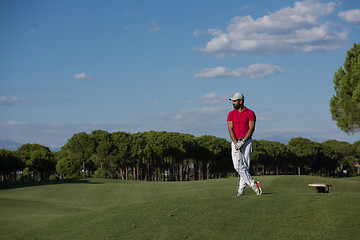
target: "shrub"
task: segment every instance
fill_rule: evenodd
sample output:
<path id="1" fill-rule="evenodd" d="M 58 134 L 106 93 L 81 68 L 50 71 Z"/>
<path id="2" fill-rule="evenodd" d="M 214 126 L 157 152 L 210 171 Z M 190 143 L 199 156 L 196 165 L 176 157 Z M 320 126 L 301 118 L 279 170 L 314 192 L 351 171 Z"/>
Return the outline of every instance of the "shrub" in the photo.
<path id="1" fill-rule="evenodd" d="M 50 175 L 49 180 L 52 181 L 57 180 L 56 176 L 54 175 Z"/>
<path id="2" fill-rule="evenodd" d="M 73 174 L 66 176 L 66 179 L 76 179 L 80 178 L 79 174 Z"/>
<path id="3" fill-rule="evenodd" d="M 108 175 L 106 170 L 99 168 L 99 169 L 95 171 L 94 177 L 97 178 L 104 178 L 106 179 Z"/>

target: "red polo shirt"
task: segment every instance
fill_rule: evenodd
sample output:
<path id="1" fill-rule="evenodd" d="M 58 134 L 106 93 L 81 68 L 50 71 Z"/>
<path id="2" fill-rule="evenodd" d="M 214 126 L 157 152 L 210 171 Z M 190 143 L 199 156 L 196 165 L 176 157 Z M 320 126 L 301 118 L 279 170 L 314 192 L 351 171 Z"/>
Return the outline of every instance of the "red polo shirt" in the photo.
<path id="1" fill-rule="evenodd" d="M 243 111 L 241 113 L 237 110 L 235 109 L 233 110 L 228 114 L 227 121 L 232 121 L 234 125 L 234 131 L 237 138 L 244 138 L 250 127 L 249 126 L 249 121 L 256 121 L 256 117 L 253 111 L 245 107 Z"/>

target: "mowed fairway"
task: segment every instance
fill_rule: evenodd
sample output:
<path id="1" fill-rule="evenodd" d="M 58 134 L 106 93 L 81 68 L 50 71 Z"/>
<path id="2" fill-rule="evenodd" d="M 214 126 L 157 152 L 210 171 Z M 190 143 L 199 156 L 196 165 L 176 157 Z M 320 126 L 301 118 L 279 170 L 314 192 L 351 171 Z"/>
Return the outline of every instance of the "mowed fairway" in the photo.
<path id="1" fill-rule="evenodd" d="M 45 185 L 15 187 L 0 190 L 0 239 L 200 239 L 339 239 L 357 239 L 360 235 L 359 221 L 360 217 L 360 177 L 338 179 L 334 179 L 306 176 L 263 176 L 254 178 L 260 180 L 264 191 L 262 196 L 257 196 L 248 188 L 242 198 L 234 198 L 236 187 L 236 178 L 220 179 L 204 181 L 178 182 L 146 182 L 94 179 L 69 182 L 60 182 Z M 333 184 L 329 194 L 317 194 L 313 188 L 308 188 L 308 184 L 318 182 Z"/>

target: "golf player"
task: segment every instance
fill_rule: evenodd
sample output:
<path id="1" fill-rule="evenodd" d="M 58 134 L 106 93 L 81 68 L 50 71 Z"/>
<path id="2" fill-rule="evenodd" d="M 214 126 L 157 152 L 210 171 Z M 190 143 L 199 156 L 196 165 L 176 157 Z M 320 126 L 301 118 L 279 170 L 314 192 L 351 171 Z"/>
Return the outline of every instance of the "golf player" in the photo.
<path id="1" fill-rule="evenodd" d="M 237 194 L 236 197 L 243 196 L 246 185 L 247 185 L 253 189 L 257 195 L 262 195 L 262 190 L 259 182 L 255 182 L 249 172 L 249 170 L 253 145 L 252 139 L 252 135 L 255 131 L 255 127 L 256 117 L 253 111 L 244 106 L 244 95 L 240 93 L 235 93 L 233 97 L 228 99 L 232 102 L 234 109 L 227 116 L 228 129 L 232 142 L 232 158 L 234 167 L 240 176 L 240 180 L 238 184 Z"/>

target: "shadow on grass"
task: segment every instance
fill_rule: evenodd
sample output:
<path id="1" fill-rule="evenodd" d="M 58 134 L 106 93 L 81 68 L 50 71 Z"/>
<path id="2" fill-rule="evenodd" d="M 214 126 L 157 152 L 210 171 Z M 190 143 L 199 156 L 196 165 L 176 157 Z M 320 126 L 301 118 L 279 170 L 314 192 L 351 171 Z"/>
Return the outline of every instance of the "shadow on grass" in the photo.
<path id="1" fill-rule="evenodd" d="M 25 182 L 27 181 L 21 182 L 1 182 L 0 185 L 0 190 L 5 189 L 9 189 L 20 188 L 36 186 L 52 185 L 63 184 L 102 184 L 104 183 L 89 181 L 91 180 L 81 179 L 69 179 L 67 180 L 60 180 L 48 181 L 50 180 L 44 181 L 37 181 Z"/>

